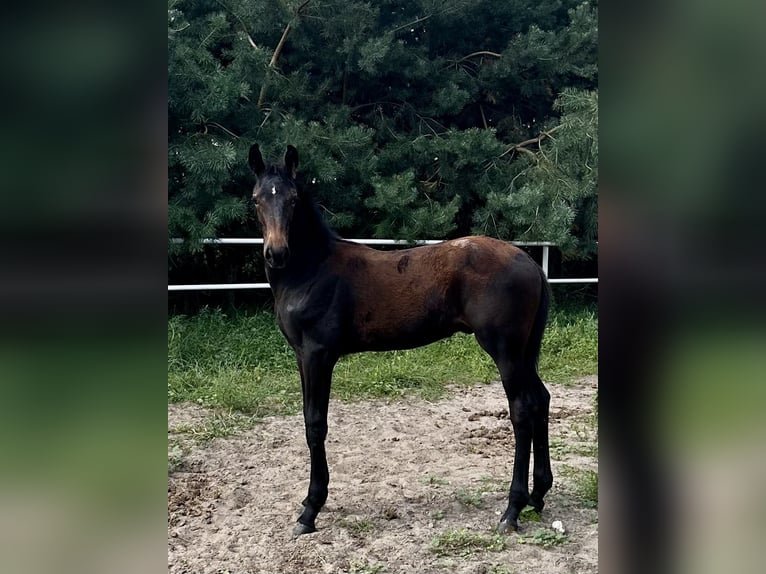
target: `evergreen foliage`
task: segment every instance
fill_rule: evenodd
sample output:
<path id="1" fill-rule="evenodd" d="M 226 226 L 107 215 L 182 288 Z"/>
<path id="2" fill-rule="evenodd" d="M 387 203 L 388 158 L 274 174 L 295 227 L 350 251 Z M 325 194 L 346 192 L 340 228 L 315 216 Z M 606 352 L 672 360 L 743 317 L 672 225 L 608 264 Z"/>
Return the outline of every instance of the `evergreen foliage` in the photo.
<path id="1" fill-rule="evenodd" d="M 380 0 L 168 0 L 169 125 L 169 236 L 187 238 L 185 244 L 171 244 L 171 265 L 201 250 L 199 239 L 218 236 L 253 236 L 259 234 L 250 200 L 253 179 L 246 165 L 249 144 L 259 142 L 266 158 L 280 159 L 288 142 L 299 148 L 302 184 L 313 191 L 333 227 L 347 237 L 446 238 L 477 232 L 506 239 L 551 240 L 560 244 L 568 258 L 585 259 L 595 254 L 598 143 L 597 130 L 597 2 L 565 0 Z"/>

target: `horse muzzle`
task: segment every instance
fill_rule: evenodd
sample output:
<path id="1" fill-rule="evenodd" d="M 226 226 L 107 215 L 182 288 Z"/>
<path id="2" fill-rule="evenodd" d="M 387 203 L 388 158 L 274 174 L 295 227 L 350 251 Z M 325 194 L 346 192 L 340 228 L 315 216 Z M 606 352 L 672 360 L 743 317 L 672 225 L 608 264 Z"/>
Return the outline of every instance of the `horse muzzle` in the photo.
<path id="1" fill-rule="evenodd" d="M 274 269 L 281 269 L 285 267 L 290 255 L 290 251 L 287 246 L 278 248 L 269 246 L 264 249 L 264 257 L 267 265 Z"/>

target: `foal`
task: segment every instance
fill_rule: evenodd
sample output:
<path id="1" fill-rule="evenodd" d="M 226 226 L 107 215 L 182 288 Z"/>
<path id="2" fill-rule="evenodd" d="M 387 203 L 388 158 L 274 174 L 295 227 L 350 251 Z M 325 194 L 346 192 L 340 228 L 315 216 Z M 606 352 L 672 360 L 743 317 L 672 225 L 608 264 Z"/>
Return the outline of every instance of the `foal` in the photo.
<path id="1" fill-rule="evenodd" d="M 315 521 L 328 496 L 329 475 L 325 449 L 328 407 L 333 368 L 340 357 L 350 353 L 412 348 L 433 342 L 459 332 L 472 333 L 497 365 L 509 403 L 509 412 L 515 435 L 515 458 L 508 505 L 498 527 L 499 533 L 517 529 L 518 514 L 528 503 L 540 512 L 552 483 L 548 438 L 549 394 L 537 373 L 537 362 L 547 315 L 549 297 L 547 281 L 540 267 L 523 251 L 507 243 L 486 237 L 468 237 L 435 245 L 389 252 L 379 251 L 339 238 L 324 222 L 311 196 L 295 184 L 298 154 L 294 146 L 287 146 L 283 167 L 265 165 L 257 143 L 249 150 L 249 165 L 257 178 L 252 196 L 263 231 L 266 272 L 274 297 L 277 323 L 296 355 L 301 380 L 306 438 L 311 458 L 310 484 L 294 534 L 298 535 L 315 531 Z M 528 489 L 531 446 L 534 445 L 534 489 Z"/>

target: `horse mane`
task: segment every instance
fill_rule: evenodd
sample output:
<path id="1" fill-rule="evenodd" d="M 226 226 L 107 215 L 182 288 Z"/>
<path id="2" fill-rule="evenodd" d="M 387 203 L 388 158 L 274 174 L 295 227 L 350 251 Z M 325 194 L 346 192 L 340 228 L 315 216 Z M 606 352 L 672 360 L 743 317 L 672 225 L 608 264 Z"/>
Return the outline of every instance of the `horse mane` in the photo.
<path id="1" fill-rule="evenodd" d="M 321 235 L 331 240 L 342 240 L 335 230 L 332 229 L 326 220 L 320 208 L 319 204 L 313 194 L 299 187 L 298 189 L 299 197 L 303 205 L 306 209 L 310 218 L 316 222 L 317 228 Z"/>

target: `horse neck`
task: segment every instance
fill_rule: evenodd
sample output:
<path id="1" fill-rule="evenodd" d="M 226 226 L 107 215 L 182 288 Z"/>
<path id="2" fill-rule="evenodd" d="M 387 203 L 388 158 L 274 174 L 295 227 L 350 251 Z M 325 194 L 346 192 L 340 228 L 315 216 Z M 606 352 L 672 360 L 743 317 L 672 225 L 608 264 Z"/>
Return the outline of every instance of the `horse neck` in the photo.
<path id="1" fill-rule="evenodd" d="M 324 222 L 315 206 L 309 203 L 300 203 L 290 227 L 289 245 L 290 249 L 290 258 L 286 267 L 280 270 L 267 269 L 267 275 L 272 286 L 281 285 L 294 285 L 309 281 L 318 273 L 326 259 L 330 256 L 337 238 Z"/>

